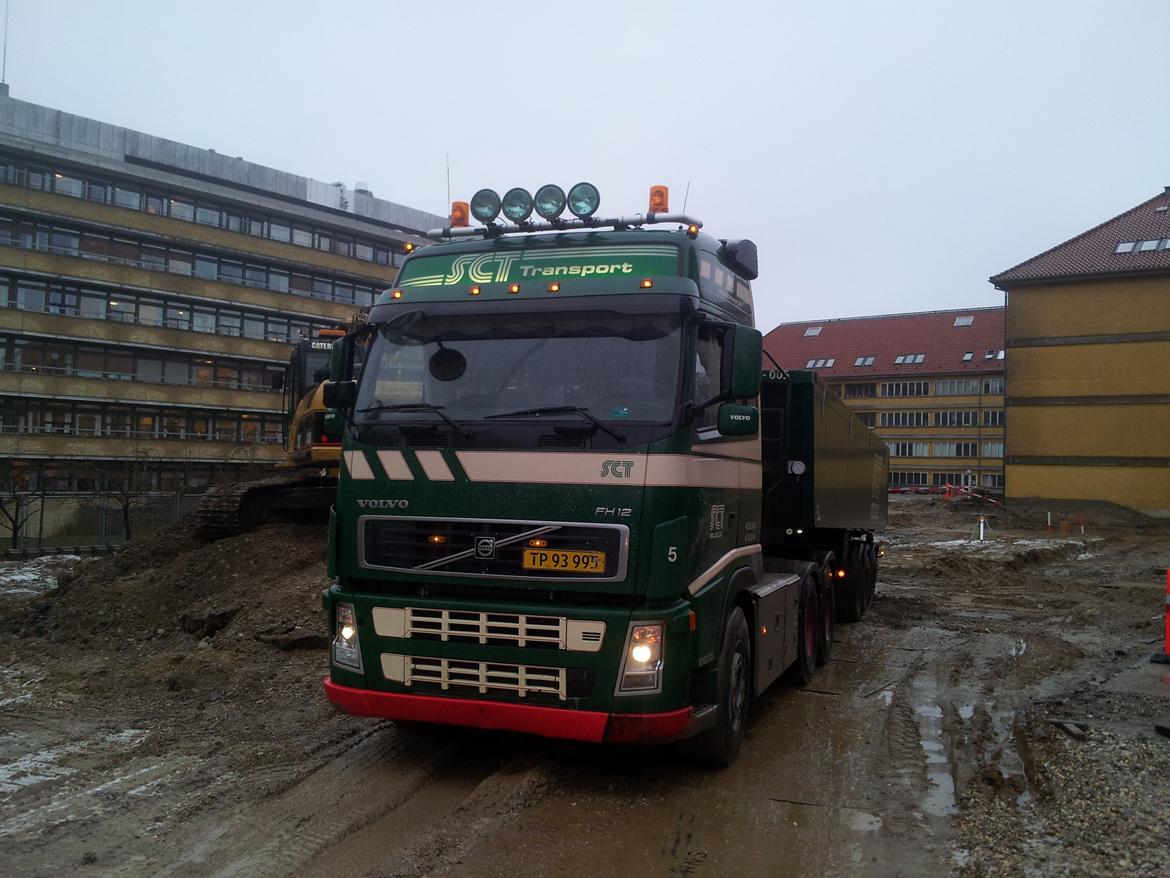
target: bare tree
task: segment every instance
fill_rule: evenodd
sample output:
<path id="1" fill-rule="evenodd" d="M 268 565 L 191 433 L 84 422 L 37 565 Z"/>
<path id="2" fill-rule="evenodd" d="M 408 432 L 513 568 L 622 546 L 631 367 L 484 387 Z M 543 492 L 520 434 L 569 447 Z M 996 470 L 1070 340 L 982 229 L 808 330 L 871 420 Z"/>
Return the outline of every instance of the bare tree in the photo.
<path id="1" fill-rule="evenodd" d="M 132 513 L 146 506 L 151 495 L 156 492 L 159 467 L 157 459 L 148 451 L 136 450 L 127 457 L 103 461 L 94 461 L 87 466 L 86 475 L 92 483 L 92 493 L 78 501 L 81 506 L 96 509 L 103 513 L 112 512 L 120 517 L 126 542 L 132 539 Z"/>
<path id="2" fill-rule="evenodd" d="M 0 527 L 6 528 L 10 535 L 11 547 L 15 549 L 20 548 L 20 542 L 27 525 L 37 510 L 35 493 L 29 490 L 26 471 L 10 459 L 2 459 L 0 463 Z"/>

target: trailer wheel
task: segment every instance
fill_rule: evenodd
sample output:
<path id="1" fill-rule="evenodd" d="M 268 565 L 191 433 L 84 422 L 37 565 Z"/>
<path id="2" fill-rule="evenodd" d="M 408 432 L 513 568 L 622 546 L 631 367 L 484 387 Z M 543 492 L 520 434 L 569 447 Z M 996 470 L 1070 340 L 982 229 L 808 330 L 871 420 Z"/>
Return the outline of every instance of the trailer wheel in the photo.
<path id="1" fill-rule="evenodd" d="M 812 678 L 816 665 L 817 648 L 821 621 L 815 578 L 810 574 L 802 580 L 800 587 L 797 628 L 797 660 L 787 671 L 788 680 L 797 685 L 807 684 Z"/>
<path id="2" fill-rule="evenodd" d="M 736 606 L 732 610 L 725 627 L 717 671 L 718 705 L 716 725 L 704 733 L 695 741 L 697 753 L 706 762 L 719 767 L 729 766 L 736 759 L 744 741 L 751 690 L 751 651 L 748 625 L 742 608 Z"/>
<path id="3" fill-rule="evenodd" d="M 876 584 L 878 572 L 878 565 L 877 548 L 875 544 L 868 544 L 866 549 L 867 565 L 867 596 L 866 605 L 867 607 L 872 604 L 876 590 Z"/>
<path id="4" fill-rule="evenodd" d="M 819 609 L 820 627 L 816 653 L 816 664 L 823 665 L 830 661 L 835 633 L 836 611 L 836 588 L 834 581 L 832 565 L 827 570 L 827 584 L 821 591 L 818 601 Z"/>

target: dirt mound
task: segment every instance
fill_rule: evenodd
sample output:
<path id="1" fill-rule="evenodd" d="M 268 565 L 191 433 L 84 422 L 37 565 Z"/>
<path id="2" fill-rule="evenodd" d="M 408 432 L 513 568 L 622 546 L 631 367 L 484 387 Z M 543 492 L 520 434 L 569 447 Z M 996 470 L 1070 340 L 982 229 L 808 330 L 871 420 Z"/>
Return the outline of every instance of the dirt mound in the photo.
<path id="1" fill-rule="evenodd" d="M 9 608 L 5 626 L 15 633 L 58 641 L 125 640 L 138 641 L 168 638 L 271 638 L 310 628 L 319 641 L 323 639 L 319 595 L 325 584 L 325 536 L 320 528 L 279 523 L 211 544 L 202 544 L 180 523 L 61 578 L 58 590 L 31 604 L 24 610 Z"/>

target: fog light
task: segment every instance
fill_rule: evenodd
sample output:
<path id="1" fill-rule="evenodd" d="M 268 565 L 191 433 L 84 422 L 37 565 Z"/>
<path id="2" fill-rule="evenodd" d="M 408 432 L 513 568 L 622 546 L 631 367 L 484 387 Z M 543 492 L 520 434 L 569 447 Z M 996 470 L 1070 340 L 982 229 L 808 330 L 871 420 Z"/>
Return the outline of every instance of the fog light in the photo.
<path id="1" fill-rule="evenodd" d="M 336 634 L 332 647 L 333 660 L 335 664 L 356 671 L 362 671 L 362 665 L 354 606 L 349 603 L 337 603 L 335 607 L 335 628 Z"/>
<path id="2" fill-rule="evenodd" d="M 619 692 L 645 692 L 658 690 L 661 686 L 662 652 L 664 624 L 660 623 L 638 624 L 631 626 L 627 641 L 627 647 L 621 671 Z"/>

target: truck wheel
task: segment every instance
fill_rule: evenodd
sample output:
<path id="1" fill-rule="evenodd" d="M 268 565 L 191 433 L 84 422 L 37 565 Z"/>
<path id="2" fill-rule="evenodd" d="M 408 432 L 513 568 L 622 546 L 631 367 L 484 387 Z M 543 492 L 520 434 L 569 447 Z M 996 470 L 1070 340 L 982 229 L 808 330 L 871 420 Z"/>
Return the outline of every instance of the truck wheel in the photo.
<path id="1" fill-rule="evenodd" d="M 815 578 L 810 574 L 801 581 L 800 588 L 797 627 L 797 660 L 787 671 L 788 680 L 797 685 L 807 684 L 812 678 L 816 664 L 817 644 L 821 621 Z"/>
<path id="2" fill-rule="evenodd" d="M 816 653 L 816 664 L 823 665 L 830 661 L 835 633 L 836 611 L 836 587 L 834 583 L 832 567 L 828 569 L 828 584 L 821 593 L 818 601 L 820 612 L 820 627 Z"/>
<path id="3" fill-rule="evenodd" d="M 743 744 L 751 693 L 751 651 L 748 626 L 743 610 L 738 606 L 733 608 L 725 627 L 717 672 L 719 700 L 716 725 L 696 740 L 696 748 L 703 761 L 718 767 L 727 767 L 735 760 Z"/>

